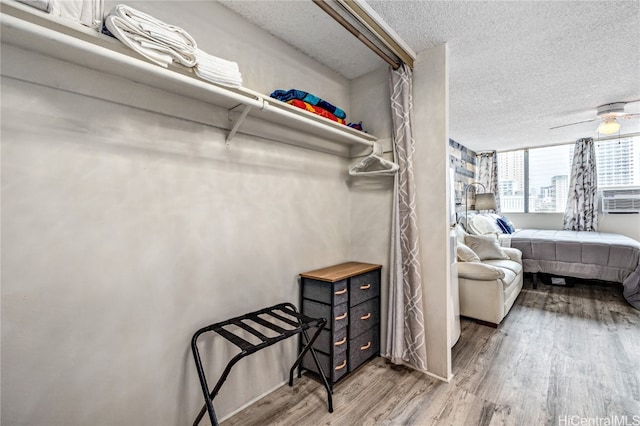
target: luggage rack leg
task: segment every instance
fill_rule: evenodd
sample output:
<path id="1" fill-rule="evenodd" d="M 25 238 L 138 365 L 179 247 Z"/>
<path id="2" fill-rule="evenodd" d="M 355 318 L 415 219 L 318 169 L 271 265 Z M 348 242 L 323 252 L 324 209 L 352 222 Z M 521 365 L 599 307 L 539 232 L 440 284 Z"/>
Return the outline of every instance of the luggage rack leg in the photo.
<path id="1" fill-rule="evenodd" d="M 194 351 L 194 355 L 200 381 L 205 398 L 205 404 L 200 411 L 193 424 L 195 426 L 197 426 L 208 410 L 210 420 L 212 425 L 215 426 L 219 425 L 213 406 L 213 400 L 217 394 L 222 385 L 226 380 L 232 368 L 238 361 L 246 356 L 246 354 L 241 353 L 235 356 L 227 365 L 222 375 L 216 384 L 213 390 L 209 393 L 201 361 L 197 347 L 192 345 L 192 350 Z"/>
<path id="2" fill-rule="evenodd" d="M 233 366 L 241 359 L 275 343 L 298 334 L 302 334 L 306 342 L 304 346 L 290 370 L 289 387 L 293 385 L 293 371 L 298 367 L 306 353 L 310 351 L 324 384 L 327 394 L 328 411 L 333 413 L 332 390 L 328 383 L 314 349 L 313 344 L 326 324 L 326 319 L 313 319 L 298 313 L 294 305 L 287 303 L 281 304 L 226 321 L 210 325 L 197 331 L 192 338 L 191 347 L 205 401 L 204 405 L 192 425 L 197 426 L 204 416 L 206 411 L 213 426 L 219 425 L 213 405 L 213 400 L 226 380 Z M 198 337 L 207 331 L 214 331 L 240 347 L 242 351 L 231 359 L 211 392 L 208 387 L 197 344 Z M 292 316 L 296 317 L 298 321 L 298 327 L 291 330 L 285 330 L 273 324 L 273 328 L 284 332 L 273 338 L 262 337 L 263 343 L 254 345 L 225 330 L 221 330 L 222 326 L 233 324 L 234 321 L 245 319 L 258 319 L 264 324 L 264 319 L 256 318 L 261 314 L 269 315 L 272 310 L 281 310 Z M 316 327 L 316 331 L 310 339 L 307 331 L 311 327 Z M 272 317 L 283 318 L 273 313 Z M 262 334 L 256 331 L 255 335 L 259 336 Z"/>
<path id="3" fill-rule="evenodd" d="M 315 341 L 321 332 L 323 327 L 319 327 L 311 340 L 310 340 L 306 329 L 302 332 L 306 341 L 308 342 L 300 353 L 297 359 L 290 370 L 289 379 L 289 386 L 293 386 L 293 379 L 294 371 L 300 364 L 306 352 L 310 351 L 320 375 L 327 393 L 328 401 L 328 410 L 331 414 L 333 411 L 332 396 L 333 392 L 332 388 L 329 384 L 320 365 L 320 363 L 316 353 L 312 346 Z M 297 377 L 301 377 L 300 372 Z"/>

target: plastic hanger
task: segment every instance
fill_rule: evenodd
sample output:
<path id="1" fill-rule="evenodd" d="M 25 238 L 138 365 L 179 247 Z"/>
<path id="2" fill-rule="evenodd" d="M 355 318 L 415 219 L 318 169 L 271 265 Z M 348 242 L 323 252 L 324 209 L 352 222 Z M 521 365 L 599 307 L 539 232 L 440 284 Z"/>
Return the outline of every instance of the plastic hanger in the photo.
<path id="1" fill-rule="evenodd" d="M 352 176 L 362 176 L 385 175 L 395 175 L 399 168 L 399 165 L 393 162 L 387 160 L 382 157 L 383 154 L 382 147 L 379 143 L 373 141 L 372 149 L 372 153 L 350 168 L 349 173 Z"/>

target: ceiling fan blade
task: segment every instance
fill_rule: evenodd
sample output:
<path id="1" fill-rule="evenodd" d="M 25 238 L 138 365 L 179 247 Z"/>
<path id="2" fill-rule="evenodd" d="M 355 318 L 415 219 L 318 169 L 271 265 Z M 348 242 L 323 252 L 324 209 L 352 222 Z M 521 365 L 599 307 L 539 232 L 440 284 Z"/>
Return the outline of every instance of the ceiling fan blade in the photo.
<path id="1" fill-rule="evenodd" d="M 640 113 L 628 113 L 621 117 L 621 118 L 625 119 L 629 119 L 633 118 L 638 117 L 640 116 Z"/>
<path id="2" fill-rule="evenodd" d="M 567 124 L 553 127 L 550 128 L 550 130 L 559 128 L 571 126 L 584 123 L 591 122 L 598 120 L 598 118 L 595 119 L 587 120 L 584 121 Z"/>

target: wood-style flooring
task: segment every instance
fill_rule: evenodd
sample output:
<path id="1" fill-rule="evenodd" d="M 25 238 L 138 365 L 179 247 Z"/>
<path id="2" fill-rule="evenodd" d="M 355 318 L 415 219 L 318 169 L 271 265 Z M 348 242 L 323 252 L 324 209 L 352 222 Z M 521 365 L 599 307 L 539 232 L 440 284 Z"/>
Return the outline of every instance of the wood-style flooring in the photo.
<path id="1" fill-rule="evenodd" d="M 624 301 L 620 287 L 585 284 L 565 287 L 541 284 L 533 290 L 530 277 L 525 277 L 525 285 L 512 310 L 497 329 L 463 319 L 461 337 L 452 352 L 453 380 L 448 384 L 407 368 L 390 365 L 384 358 L 376 358 L 334 386 L 334 413 L 327 412 L 325 390 L 318 382 L 305 376 L 295 380 L 293 387 L 284 386 L 227 420 L 223 425 L 465 425 L 603 425 L 607 424 L 640 425 L 640 312 Z"/>

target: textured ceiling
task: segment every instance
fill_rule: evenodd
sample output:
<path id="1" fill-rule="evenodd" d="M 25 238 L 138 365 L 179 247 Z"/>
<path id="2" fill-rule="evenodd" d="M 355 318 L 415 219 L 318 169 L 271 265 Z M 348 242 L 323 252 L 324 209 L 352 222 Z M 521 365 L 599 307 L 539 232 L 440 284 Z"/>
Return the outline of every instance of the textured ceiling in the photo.
<path id="1" fill-rule="evenodd" d="M 640 99 L 640 1 L 488 1 L 384 1 L 368 0 L 369 4 L 416 53 L 446 42 L 449 52 L 450 137 L 475 151 L 512 149 L 570 142 L 582 137 L 596 137 L 597 121 L 553 130 L 549 127 L 596 118 L 596 106 L 608 103 Z M 287 1 L 242 1 L 220 2 L 254 23 L 350 79 L 387 65 L 309 0 Z M 621 120 L 621 133 L 640 132 L 640 119 Z M 640 112 L 640 101 L 626 106 L 626 112 Z"/>

